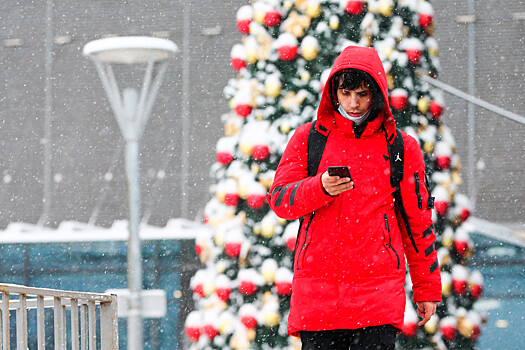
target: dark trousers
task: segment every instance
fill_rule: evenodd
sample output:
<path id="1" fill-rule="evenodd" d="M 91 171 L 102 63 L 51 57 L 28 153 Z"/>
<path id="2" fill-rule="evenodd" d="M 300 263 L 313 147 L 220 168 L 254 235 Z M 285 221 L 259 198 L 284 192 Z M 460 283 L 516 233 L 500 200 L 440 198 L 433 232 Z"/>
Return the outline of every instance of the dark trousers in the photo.
<path id="1" fill-rule="evenodd" d="M 380 325 L 382 326 L 369 327 L 352 330 L 348 329 L 320 331 L 301 331 L 300 336 L 303 350 L 391 350 L 395 350 L 395 341 L 397 330 L 398 329 L 390 325 Z"/>

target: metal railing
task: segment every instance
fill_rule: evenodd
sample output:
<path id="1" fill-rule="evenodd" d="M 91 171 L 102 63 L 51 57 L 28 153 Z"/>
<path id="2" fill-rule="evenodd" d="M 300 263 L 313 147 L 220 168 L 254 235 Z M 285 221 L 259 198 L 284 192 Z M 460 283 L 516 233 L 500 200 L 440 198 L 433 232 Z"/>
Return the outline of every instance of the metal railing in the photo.
<path id="1" fill-rule="evenodd" d="M 2 337 L 0 340 L 1 350 L 11 350 L 11 323 L 10 310 L 16 310 L 16 349 L 21 350 L 28 349 L 28 309 L 36 309 L 37 339 L 37 350 L 45 350 L 45 308 L 53 308 L 54 336 L 54 344 L 53 349 L 62 350 L 67 349 L 67 318 L 66 308 L 70 308 L 70 336 L 71 350 L 95 350 L 97 345 L 97 307 L 99 308 L 100 344 L 102 350 L 109 350 L 118 349 L 118 329 L 117 296 L 109 294 L 101 294 L 28 287 L 20 285 L 6 284 L 0 284 L 0 290 L 1 300 L 0 305 L 1 317 L 0 328 Z"/>

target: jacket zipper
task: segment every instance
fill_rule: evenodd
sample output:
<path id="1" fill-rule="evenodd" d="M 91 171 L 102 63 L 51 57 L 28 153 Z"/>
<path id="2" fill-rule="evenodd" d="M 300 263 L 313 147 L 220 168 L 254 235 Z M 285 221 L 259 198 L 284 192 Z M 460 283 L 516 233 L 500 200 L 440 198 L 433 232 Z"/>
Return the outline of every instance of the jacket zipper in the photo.
<path id="1" fill-rule="evenodd" d="M 395 249 L 392 247 L 391 242 L 391 235 L 388 222 L 387 215 L 385 212 L 384 217 L 385 223 L 388 233 L 389 236 L 387 237 L 389 238 L 388 243 L 388 247 L 395 253 L 397 260 L 397 269 L 399 269 L 400 265 L 400 261 L 399 256 Z"/>
<path id="2" fill-rule="evenodd" d="M 417 171 L 415 174 L 414 172 L 415 190 L 417 196 L 418 204 L 418 208 L 421 209 L 422 209 L 422 199 L 419 188 L 419 175 Z"/>
<path id="3" fill-rule="evenodd" d="M 305 231 L 305 237 L 304 242 L 297 256 L 297 260 L 296 269 L 298 270 L 300 269 L 299 264 L 301 253 L 306 250 L 307 245 L 308 231 L 311 223 L 315 214 L 315 210 L 311 215 L 307 224 Z"/>

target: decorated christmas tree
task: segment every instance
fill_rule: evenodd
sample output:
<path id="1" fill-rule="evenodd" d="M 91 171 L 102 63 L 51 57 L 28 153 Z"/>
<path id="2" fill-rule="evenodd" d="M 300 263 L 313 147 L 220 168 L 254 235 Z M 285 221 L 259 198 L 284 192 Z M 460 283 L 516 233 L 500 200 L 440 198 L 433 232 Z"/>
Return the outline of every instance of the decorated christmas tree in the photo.
<path id="1" fill-rule="evenodd" d="M 291 293 L 292 259 L 299 222 L 280 219 L 269 209 L 266 198 L 282 153 L 291 135 L 299 125 L 315 119 L 317 105 L 329 70 L 337 55 L 348 45 L 372 46 L 377 50 L 383 62 L 390 90 L 390 103 L 398 126 L 419 141 L 424 155 L 431 192 L 436 199 L 433 214 L 443 286 L 443 302 L 439 304 L 437 314 L 423 327 L 417 325 L 418 319 L 411 297 L 411 282 L 407 275 L 407 302 L 404 327 L 398 339 L 399 348 L 452 349 L 473 349 L 480 332 L 482 318 L 472 307 L 484 288 L 481 273 L 467 267 L 467 261 L 473 251 L 472 242 L 462 224 L 470 214 L 469 199 L 456 191 L 461 182 L 459 157 L 455 154 L 455 140 L 441 120 L 444 109 L 442 93 L 418 79 L 422 74 L 437 77 L 439 70 L 438 47 L 433 36 L 433 8 L 429 2 L 421 0 L 254 0 L 238 10 L 236 18 L 240 41 L 231 50 L 232 78 L 223 91 L 231 110 L 222 117 L 225 135 L 216 144 L 217 161 L 210 171 L 216 182 L 211 189 L 214 195 L 205 207 L 203 221 L 212 228 L 212 235 L 196 238 L 196 250 L 203 266 L 191 280 L 196 309 L 186 318 L 186 334 L 192 342 L 192 349 L 300 349 L 300 340 L 286 335 L 286 323 Z"/>

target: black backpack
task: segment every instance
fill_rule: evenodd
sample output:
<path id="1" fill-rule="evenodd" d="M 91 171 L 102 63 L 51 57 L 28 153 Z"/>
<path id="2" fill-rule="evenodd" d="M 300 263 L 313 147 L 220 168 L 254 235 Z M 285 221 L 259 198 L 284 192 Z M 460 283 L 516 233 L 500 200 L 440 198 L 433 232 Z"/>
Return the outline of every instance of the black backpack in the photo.
<path id="1" fill-rule="evenodd" d="M 387 143 L 388 155 L 390 161 L 391 175 L 390 180 L 391 186 L 395 188 L 394 197 L 396 206 L 403 220 L 403 223 L 414 248 L 416 252 L 419 252 L 412 234 L 408 221 L 408 217 L 404 208 L 401 196 L 400 183 L 403 178 L 404 154 L 404 146 L 403 137 L 401 132 L 398 128 L 394 140 L 389 139 L 385 128 L 383 127 Z M 307 152 L 308 176 L 315 176 L 317 172 L 327 140 L 328 136 L 321 133 L 316 129 L 316 120 L 311 125 L 307 143 Z M 310 217 L 308 224 L 309 227 L 315 212 Z M 319 127 L 327 131 L 320 125 Z M 432 203 L 429 201 L 428 206 Z"/>

